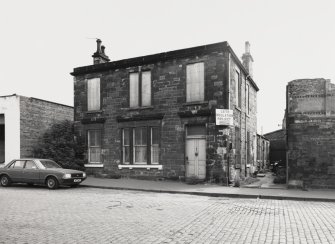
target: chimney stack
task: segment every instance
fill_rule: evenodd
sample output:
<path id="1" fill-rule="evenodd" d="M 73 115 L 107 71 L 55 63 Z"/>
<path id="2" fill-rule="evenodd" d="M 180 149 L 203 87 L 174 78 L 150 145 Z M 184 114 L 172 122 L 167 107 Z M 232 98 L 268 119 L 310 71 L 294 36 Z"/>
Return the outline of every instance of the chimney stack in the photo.
<path id="1" fill-rule="evenodd" d="M 253 77 L 253 61 L 254 61 L 250 53 L 250 44 L 247 40 L 245 43 L 245 52 L 242 57 L 243 66 L 245 67 L 251 77 Z"/>
<path id="2" fill-rule="evenodd" d="M 102 41 L 99 39 L 97 39 L 97 51 L 92 55 L 93 59 L 93 63 L 96 64 L 105 63 L 111 61 L 105 53 L 105 46 L 101 46 Z"/>

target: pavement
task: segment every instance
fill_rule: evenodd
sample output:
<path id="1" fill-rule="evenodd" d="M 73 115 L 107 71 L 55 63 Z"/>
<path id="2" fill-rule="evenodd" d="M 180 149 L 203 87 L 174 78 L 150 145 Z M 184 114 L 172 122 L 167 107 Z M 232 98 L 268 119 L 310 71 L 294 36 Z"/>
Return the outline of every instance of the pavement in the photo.
<path id="1" fill-rule="evenodd" d="M 89 176 L 80 186 L 105 189 L 128 190 L 176 194 L 184 194 L 217 197 L 222 197 L 264 199 L 289 200 L 312 201 L 318 201 L 335 202 L 335 190 L 321 189 L 307 189 L 309 190 L 278 188 L 279 189 L 268 187 L 232 187 L 206 183 L 202 184 L 190 185 L 183 182 L 167 181 L 154 181 L 130 179 L 126 178 L 117 179 L 97 178 Z"/>

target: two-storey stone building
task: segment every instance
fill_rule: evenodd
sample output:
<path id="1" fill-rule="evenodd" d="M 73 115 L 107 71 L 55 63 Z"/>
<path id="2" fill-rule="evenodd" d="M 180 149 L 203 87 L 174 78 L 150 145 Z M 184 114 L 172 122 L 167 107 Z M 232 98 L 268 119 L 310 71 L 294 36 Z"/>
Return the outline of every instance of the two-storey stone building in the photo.
<path id="1" fill-rule="evenodd" d="M 232 179 L 246 176 L 256 166 L 256 118 L 257 102 L 256 97 L 258 88 L 252 77 L 251 71 L 253 59 L 250 54 L 250 44 L 246 42 L 246 52 L 243 56 L 243 65 L 227 42 L 218 43 L 151 55 L 110 62 L 99 39 L 97 40 L 97 51 L 93 54 L 94 64 L 89 66 L 75 68 L 71 74 L 74 76 L 74 89 L 75 125 L 78 136 L 86 137 L 87 149 L 87 170 L 92 173 L 119 174 L 123 176 L 141 178 L 169 178 L 173 179 L 188 178 L 226 180 L 228 175 Z M 216 125 L 216 109 L 227 109 L 223 112 L 234 114 L 230 125 Z"/>

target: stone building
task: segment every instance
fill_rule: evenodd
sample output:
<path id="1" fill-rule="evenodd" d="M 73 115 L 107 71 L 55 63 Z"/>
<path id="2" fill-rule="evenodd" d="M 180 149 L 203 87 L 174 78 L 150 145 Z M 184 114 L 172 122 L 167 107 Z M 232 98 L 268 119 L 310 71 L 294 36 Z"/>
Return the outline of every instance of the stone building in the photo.
<path id="1" fill-rule="evenodd" d="M 289 185 L 298 185 L 306 187 L 314 187 L 335 188 L 335 85 L 328 80 L 324 79 L 301 79 L 289 82 L 287 86 L 287 97 L 286 120 L 287 138 L 288 160 L 288 175 Z"/>
<path id="2" fill-rule="evenodd" d="M 46 130 L 54 123 L 67 119 L 73 121 L 73 107 L 68 106 L 30 97 L 21 96 L 14 94 L 15 95 L 3 96 L 0 97 L 0 163 L 7 163 L 15 158 L 29 157 L 33 157 L 32 150 Z"/>
<path id="3" fill-rule="evenodd" d="M 265 137 L 263 135 L 257 134 L 257 171 L 261 171 L 269 168 L 269 163 L 270 163 L 269 159 L 270 147 L 270 141 Z"/>
<path id="4" fill-rule="evenodd" d="M 246 176 L 252 168 L 246 165 L 254 166 L 256 161 L 256 125 L 257 94 L 258 88 L 252 77 L 251 69 L 253 60 L 250 54 L 250 44 L 246 42 L 246 52 L 243 56 L 243 65 L 227 42 L 218 43 L 110 62 L 99 39 L 97 40 L 97 50 L 93 55 L 93 65 L 75 68 L 71 74 L 74 76 L 74 92 L 75 126 L 78 136 L 85 137 L 87 145 L 87 172 L 97 174 L 102 173 L 111 176 L 115 174 L 135 178 L 165 178 L 176 179 L 187 178 L 225 180 Z M 216 126 L 216 116 L 226 116 L 227 121 Z"/>

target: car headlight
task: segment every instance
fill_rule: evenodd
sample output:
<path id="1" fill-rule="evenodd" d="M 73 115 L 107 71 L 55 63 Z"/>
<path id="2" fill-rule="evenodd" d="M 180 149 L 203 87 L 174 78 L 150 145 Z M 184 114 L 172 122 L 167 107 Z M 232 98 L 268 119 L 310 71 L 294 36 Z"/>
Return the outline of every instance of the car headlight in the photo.
<path id="1" fill-rule="evenodd" d="M 86 173 L 84 171 L 83 175 L 84 179 L 86 177 Z"/>
<path id="2" fill-rule="evenodd" d="M 71 178 L 71 174 L 64 174 L 63 179 L 67 179 Z"/>

